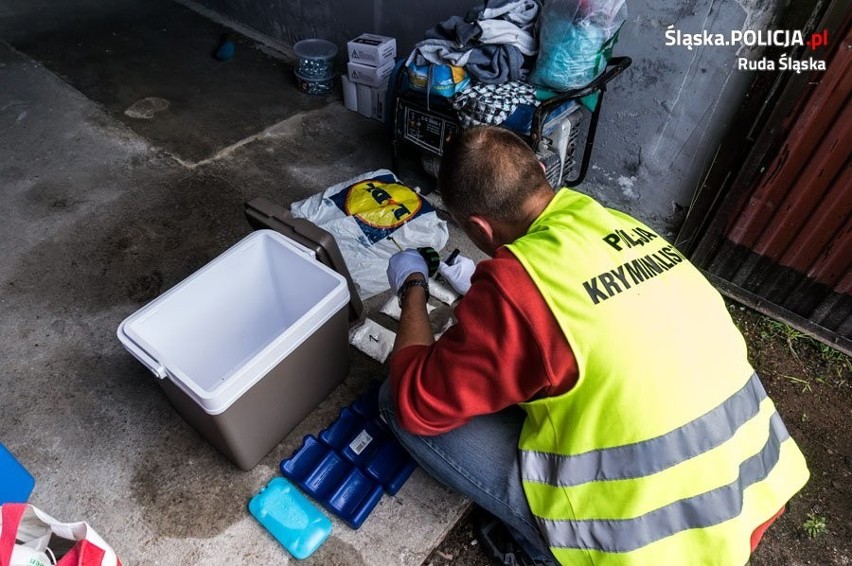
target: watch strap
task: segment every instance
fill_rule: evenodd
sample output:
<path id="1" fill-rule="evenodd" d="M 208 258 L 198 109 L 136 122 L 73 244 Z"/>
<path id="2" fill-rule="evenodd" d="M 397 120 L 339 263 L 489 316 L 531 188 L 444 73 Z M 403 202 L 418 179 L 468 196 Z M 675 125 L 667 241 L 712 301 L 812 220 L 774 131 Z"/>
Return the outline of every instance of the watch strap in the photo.
<path id="1" fill-rule="evenodd" d="M 430 297 L 429 286 L 428 281 L 424 278 L 417 278 L 405 282 L 400 288 L 398 294 L 398 298 L 401 307 L 404 298 L 409 289 L 416 287 L 421 287 L 425 290 L 426 298 L 427 302 Z"/>

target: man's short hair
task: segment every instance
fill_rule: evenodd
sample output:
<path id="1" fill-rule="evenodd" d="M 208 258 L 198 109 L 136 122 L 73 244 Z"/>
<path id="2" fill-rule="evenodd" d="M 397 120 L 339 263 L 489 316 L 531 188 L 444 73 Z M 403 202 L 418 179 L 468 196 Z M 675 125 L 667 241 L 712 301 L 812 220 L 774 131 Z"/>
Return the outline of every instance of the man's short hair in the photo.
<path id="1" fill-rule="evenodd" d="M 442 159 L 438 180 L 438 184 L 444 203 L 459 220 L 477 215 L 508 222 L 519 221 L 524 213 L 523 204 L 532 195 L 541 190 L 551 190 L 543 170 L 533 151 L 520 137 L 506 129 L 492 126 L 480 126 L 460 131 L 448 145 Z"/>

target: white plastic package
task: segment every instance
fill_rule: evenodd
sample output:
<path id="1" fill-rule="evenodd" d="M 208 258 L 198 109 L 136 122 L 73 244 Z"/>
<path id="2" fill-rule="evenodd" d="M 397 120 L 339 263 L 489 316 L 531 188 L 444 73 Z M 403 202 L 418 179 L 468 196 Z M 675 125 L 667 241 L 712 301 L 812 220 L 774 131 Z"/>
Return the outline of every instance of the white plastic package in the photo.
<path id="1" fill-rule="evenodd" d="M 415 190 L 405 186 L 390 170 L 382 169 L 367 173 L 334 186 L 318 194 L 292 204 L 291 211 L 294 216 L 310 220 L 334 236 L 362 299 L 365 300 L 389 288 L 386 273 L 389 258 L 401 248 L 431 247 L 440 252 L 448 241 L 447 223 L 439 219 L 433 206 Z"/>
<path id="2" fill-rule="evenodd" d="M 384 363 L 392 351 L 397 334 L 371 319 L 367 318 L 362 324 L 350 330 L 349 337 L 350 343 L 362 352 L 380 363 Z"/>

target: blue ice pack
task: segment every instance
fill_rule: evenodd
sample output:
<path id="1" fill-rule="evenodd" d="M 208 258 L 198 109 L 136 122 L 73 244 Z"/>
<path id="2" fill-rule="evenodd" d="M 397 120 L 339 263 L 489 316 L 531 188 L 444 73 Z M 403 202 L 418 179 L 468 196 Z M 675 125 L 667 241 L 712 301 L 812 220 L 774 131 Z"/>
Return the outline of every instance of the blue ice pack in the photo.
<path id="1" fill-rule="evenodd" d="M 9 503 L 26 503 L 35 485 L 35 480 L 27 471 L 1 443 L 0 445 L 0 504 Z"/>
<path id="2" fill-rule="evenodd" d="M 285 478 L 276 477 L 263 490 L 251 499 L 248 506 L 251 514 L 297 559 L 307 558 L 327 539 L 332 530 L 332 523 L 327 517 L 289 482 Z"/>
<path id="3" fill-rule="evenodd" d="M 319 502 L 330 512 L 355 529 L 359 528 L 381 499 L 385 492 L 393 496 L 416 468 L 416 464 L 398 442 L 379 416 L 377 399 L 380 382 L 374 382 L 369 391 L 347 407 L 342 408 L 337 419 L 316 437 L 309 435 L 304 438 L 302 446 L 289 458 L 282 461 L 280 467 L 282 474 Z"/>

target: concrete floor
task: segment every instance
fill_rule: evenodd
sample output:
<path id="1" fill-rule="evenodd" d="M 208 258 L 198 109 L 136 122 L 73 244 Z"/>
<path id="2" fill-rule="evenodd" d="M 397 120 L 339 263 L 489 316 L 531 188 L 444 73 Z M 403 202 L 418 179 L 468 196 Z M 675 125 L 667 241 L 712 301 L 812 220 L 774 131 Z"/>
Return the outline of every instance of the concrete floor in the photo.
<path id="1" fill-rule="evenodd" d="M 289 555 L 247 514 L 246 501 L 278 473 L 277 464 L 299 446 L 303 435 L 320 431 L 385 369 L 352 350 L 353 372 L 338 389 L 252 471 L 243 473 L 217 453 L 172 408 L 147 370 L 121 348 L 114 331 L 124 318 L 250 233 L 241 204 L 256 195 L 287 204 L 365 171 L 389 165 L 381 125 L 348 111 L 336 100 L 294 114 L 230 146 L 188 163 L 130 129 L 107 107 L 95 103 L 38 62 L 0 40 L 0 257 L 0 377 L 0 440 L 37 479 L 31 502 L 61 520 L 89 522 L 117 551 L 124 564 L 287 564 Z M 467 503 L 417 470 L 396 497 L 386 497 L 358 532 L 335 520 L 333 535 L 306 564 L 420 564 L 462 514 Z M 470 248 L 452 228 L 450 244 Z M 282 83 L 281 97 L 302 96 Z M 372 312 L 382 300 L 379 296 L 366 305 Z"/>
<path id="2" fill-rule="evenodd" d="M 4 0 L 0 5 L 0 36 L 16 49 L 35 59 L 132 129 L 176 157 L 188 162 L 197 162 L 300 111 L 316 109 L 328 103 L 331 97 L 284 96 L 282 86 L 295 85 L 289 64 L 240 34 L 229 34 L 236 46 L 234 59 L 225 63 L 211 56 L 228 29 L 170 0 L 112 0 L 107 3 L 88 0 L 40 0 L 38 5 L 17 0 Z M 4 11 L 2 6 L 10 3 L 12 7 Z"/>

